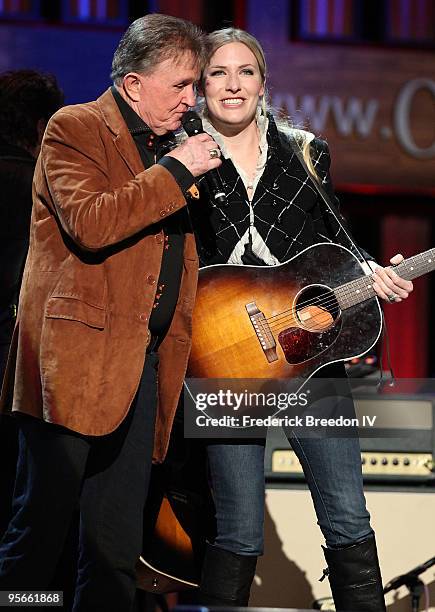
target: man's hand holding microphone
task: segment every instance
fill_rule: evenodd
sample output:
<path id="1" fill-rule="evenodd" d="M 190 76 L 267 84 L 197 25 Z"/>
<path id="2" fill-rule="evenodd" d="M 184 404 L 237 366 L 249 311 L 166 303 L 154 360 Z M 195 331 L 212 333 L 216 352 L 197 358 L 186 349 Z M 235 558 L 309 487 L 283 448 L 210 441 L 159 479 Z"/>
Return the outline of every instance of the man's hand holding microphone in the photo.
<path id="1" fill-rule="evenodd" d="M 211 136 L 203 131 L 202 122 L 197 113 L 193 111 L 187 111 L 184 116 L 182 122 L 184 129 L 190 138 L 166 155 L 172 156 L 185 165 L 194 177 L 204 175 L 212 198 L 216 204 L 221 205 L 225 204 L 226 200 L 225 194 L 217 168 L 221 165 L 221 153 L 218 145 Z"/>
<path id="2" fill-rule="evenodd" d="M 183 143 L 165 155 L 173 157 L 182 163 L 191 173 L 195 178 L 221 166 L 220 151 L 218 146 L 211 136 L 206 133 L 201 133 L 185 140 Z"/>

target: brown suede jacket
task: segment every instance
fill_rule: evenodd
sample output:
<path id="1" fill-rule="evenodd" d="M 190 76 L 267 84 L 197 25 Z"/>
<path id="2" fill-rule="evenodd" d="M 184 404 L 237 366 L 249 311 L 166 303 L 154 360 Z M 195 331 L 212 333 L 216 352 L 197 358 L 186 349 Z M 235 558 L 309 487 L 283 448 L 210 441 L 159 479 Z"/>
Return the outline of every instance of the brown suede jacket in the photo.
<path id="1" fill-rule="evenodd" d="M 167 169 L 158 164 L 144 171 L 139 154 L 110 91 L 106 91 L 97 101 L 63 108 L 54 115 L 47 128 L 34 176 L 30 246 L 24 274 L 18 315 L 1 402 L 3 410 L 20 411 L 89 435 L 104 435 L 114 430 L 126 415 L 138 387 L 149 337 L 148 322 L 155 296 L 163 249 L 163 235 L 154 224 L 186 205 L 185 199 L 176 181 Z M 191 319 L 197 280 L 198 260 L 193 235 L 188 233 L 185 241 L 183 274 L 179 297 L 171 326 L 159 349 L 159 404 L 156 425 L 154 460 L 160 462 L 164 458 L 190 351 Z"/>

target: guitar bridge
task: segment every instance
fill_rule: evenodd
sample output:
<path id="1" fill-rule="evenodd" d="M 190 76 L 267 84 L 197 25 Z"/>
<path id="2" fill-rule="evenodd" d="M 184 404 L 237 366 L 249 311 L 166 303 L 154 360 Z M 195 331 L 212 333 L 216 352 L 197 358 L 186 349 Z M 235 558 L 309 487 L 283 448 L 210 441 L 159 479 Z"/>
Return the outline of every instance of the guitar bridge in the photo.
<path id="1" fill-rule="evenodd" d="M 269 363 L 278 360 L 278 356 L 276 350 L 276 343 L 267 321 L 263 312 L 260 312 L 255 302 L 252 302 L 245 305 L 248 314 L 262 349 Z"/>

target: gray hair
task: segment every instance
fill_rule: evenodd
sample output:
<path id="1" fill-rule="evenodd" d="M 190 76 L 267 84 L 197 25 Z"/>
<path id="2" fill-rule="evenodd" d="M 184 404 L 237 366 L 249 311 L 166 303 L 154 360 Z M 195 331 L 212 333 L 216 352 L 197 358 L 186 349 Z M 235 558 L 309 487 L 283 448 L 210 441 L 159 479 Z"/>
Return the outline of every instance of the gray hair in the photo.
<path id="1" fill-rule="evenodd" d="M 112 65 L 111 78 L 116 85 L 120 85 L 124 76 L 132 71 L 142 74 L 151 73 L 158 63 L 170 58 L 180 58 L 186 53 L 190 53 L 200 69 L 204 64 L 206 53 L 206 37 L 200 28 L 186 20 L 162 14 L 149 14 L 136 20 L 131 24 L 122 37 L 114 54 Z"/>

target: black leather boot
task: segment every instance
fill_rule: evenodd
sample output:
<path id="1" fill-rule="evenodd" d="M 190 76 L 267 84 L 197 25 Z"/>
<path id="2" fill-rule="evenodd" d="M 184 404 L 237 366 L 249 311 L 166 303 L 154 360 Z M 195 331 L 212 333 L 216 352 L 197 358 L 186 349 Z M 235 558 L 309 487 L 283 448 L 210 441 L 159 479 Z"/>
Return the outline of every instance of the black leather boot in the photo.
<path id="1" fill-rule="evenodd" d="M 361 542 L 342 549 L 329 549 L 323 547 L 325 557 L 328 567 L 329 580 L 335 605 L 337 611 L 356 612 L 385 612 L 386 608 L 383 592 L 382 581 L 374 535 Z"/>
<path id="2" fill-rule="evenodd" d="M 255 574 L 257 560 L 256 556 L 239 555 L 212 545 L 207 545 L 198 598 L 198 604 L 221 606 L 248 606 L 251 585 Z"/>

